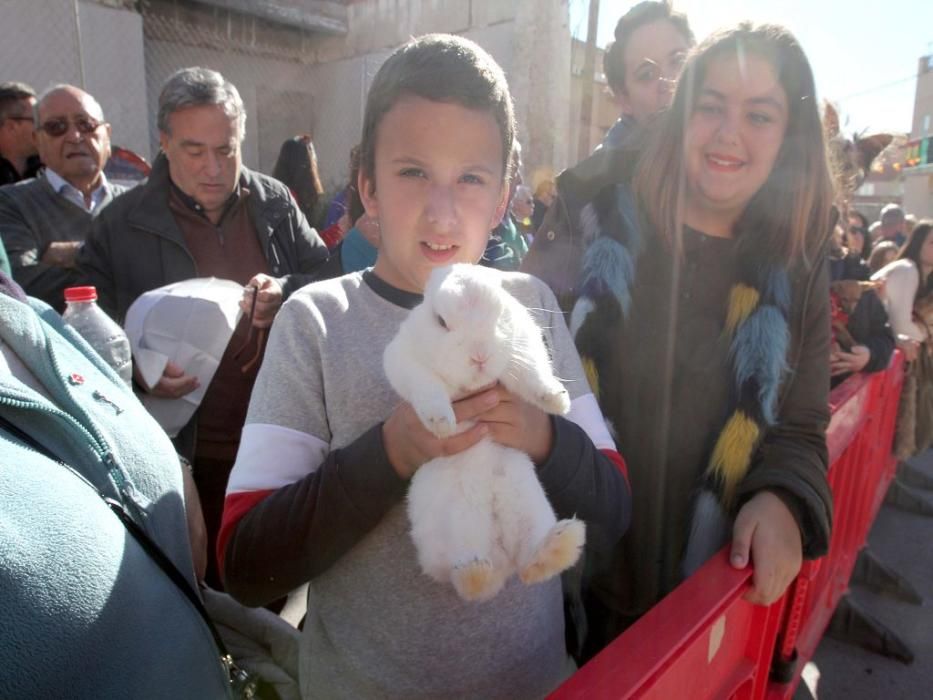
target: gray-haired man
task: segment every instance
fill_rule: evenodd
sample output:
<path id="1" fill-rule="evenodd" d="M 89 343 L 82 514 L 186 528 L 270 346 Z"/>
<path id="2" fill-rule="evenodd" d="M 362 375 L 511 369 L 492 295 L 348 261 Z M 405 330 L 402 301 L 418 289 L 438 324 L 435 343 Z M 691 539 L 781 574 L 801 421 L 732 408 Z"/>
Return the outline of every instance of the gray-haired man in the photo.
<path id="1" fill-rule="evenodd" d="M 898 247 L 902 246 L 906 241 L 906 219 L 904 210 L 898 205 L 894 203 L 890 203 L 883 207 L 880 214 L 881 229 L 880 227 L 878 242 L 886 240 L 894 242 Z"/>
<path id="2" fill-rule="evenodd" d="M 248 327 L 268 328 L 286 296 L 311 280 L 315 271 L 328 257 L 325 245 L 306 221 L 284 184 L 242 166 L 241 151 L 246 115 L 237 89 L 219 73 L 205 68 L 185 68 L 171 75 L 160 94 L 158 120 L 161 150 L 147 182 L 117 199 L 99 218 L 79 258 L 79 271 L 86 282 L 97 287 L 100 305 L 121 323 L 130 304 L 143 292 L 184 279 L 212 276 L 236 281 L 250 291 L 243 310 L 253 313 L 239 324 L 193 420 L 176 438 L 177 449 L 192 461 L 208 530 L 210 562 L 214 562 L 213 543 L 219 526 L 227 477 L 233 464 L 261 354 L 263 333 L 251 333 Z M 158 384 L 140 388 L 162 397 L 179 398 L 197 388 L 197 379 L 170 362 Z M 213 564 L 209 569 L 208 582 L 219 587 Z"/>

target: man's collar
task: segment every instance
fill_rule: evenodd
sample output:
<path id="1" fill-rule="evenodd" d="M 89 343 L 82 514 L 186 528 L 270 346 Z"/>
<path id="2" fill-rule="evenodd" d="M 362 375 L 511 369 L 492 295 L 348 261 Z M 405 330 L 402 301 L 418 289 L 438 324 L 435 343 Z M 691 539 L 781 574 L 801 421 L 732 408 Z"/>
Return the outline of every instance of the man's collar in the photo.
<path id="1" fill-rule="evenodd" d="M 61 194 L 63 189 L 68 188 L 84 196 L 75 186 L 70 183 L 49 167 L 47 165 L 43 170 L 47 180 L 56 193 Z M 100 184 L 91 193 L 92 198 L 98 191 L 108 192 L 110 186 L 105 174 L 102 170 L 100 176 Z"/>
<path id="2" fill-rule="evenodd" d="M 169 174 L 168 180 L 170 187 L 184 205 L 189 209 L 207 218 L 204 208 L 199 202 L 179 188 L 174 182 Z M 223 219 L 244 192 L 243 183 L 242 184 L 243 177 L 242 172 L 232 192 L 229 196 L 224 204 L 220 220 L 221 222 Z"/>

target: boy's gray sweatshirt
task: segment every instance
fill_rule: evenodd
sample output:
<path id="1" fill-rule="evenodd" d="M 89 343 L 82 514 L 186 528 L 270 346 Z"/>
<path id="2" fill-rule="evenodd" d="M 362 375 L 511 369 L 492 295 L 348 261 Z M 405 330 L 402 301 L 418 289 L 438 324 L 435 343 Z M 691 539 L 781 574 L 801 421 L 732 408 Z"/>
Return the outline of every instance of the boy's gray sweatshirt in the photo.
<path id="1" fill-rule="evenodd" d="M 528 587 L 513 579 L 493 600 L 483 603 L 464 603 L 451 586 L 436 583 L 420 571 L 403 499 L 408 485 L 391 469 L 382 442 L 381 425 L 399 401 L 382 370 L 382 352 L 419 297 L 393 289 L 368 272 L 310 285 L 294 294 L 279 312 L 253 394 L 240 451 L 228 487 L 227 510 L 248 510 L 236 524 L 225 550 L 225 578 L 229 592 L 250 604 L 262 604 L 310 580 L 308 613 L 304 628 L 301 667 L 302 695 L 308 698 L 430 697 L 539 698 L 557 686 L 573 669 L 565 648 L 560 578 Z M 626 479 L 577 424 L 555 418 L 555 449 L 538 474 L 560 518 L 577 513 L 615 542 L 627 524 L 630 504 Z M 553 356 L 556 374 L 565 379 L 581 423 L 593 422 L 593 414 L 580 408 L 596 405 L 554 297 L 540 281 L 517 273 L 504 276 L 506 288 L 537 314 Z M 603 448 L 615 449 L 601 425 L 586 426 Z"/>

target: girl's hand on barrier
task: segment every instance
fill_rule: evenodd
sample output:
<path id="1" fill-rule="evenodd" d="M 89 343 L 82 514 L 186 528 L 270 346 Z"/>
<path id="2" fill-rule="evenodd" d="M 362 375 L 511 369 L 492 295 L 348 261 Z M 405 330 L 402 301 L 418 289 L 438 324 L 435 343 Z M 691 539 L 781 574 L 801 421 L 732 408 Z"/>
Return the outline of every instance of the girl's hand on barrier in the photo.
<path id="1" fill-rule="evenodd" d="M 851 352 L 846 352 L 841 350 L 831 355 L 830 361 L 831 375 L 835 376 L 842 374 L 859 372 L 867 365 L 871 358 L 870 350 L 865 346 L 857 345 L 852 347 Z"/>
<path id="2" fill-rule="evenodd" d="M 800 570 L 802 563 L 802 544 L 800 531 L 792 514 L 780 497 L 768 491 L 762 491 L 749 500 L 740 510 L 735 521 L 730 561 L 735 568 L 742 569 L 748 565 L 750 560 L 754 560 L 753 588 L 744 598 L 753 604 L 769 605 L 781 597 Z"/>

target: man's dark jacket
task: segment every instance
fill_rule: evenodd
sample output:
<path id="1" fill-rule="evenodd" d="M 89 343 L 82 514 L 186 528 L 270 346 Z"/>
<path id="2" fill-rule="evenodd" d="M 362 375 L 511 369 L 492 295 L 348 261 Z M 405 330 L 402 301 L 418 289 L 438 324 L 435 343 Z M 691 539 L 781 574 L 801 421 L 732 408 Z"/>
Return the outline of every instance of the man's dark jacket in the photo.
<path id="1" fill-rule="evenodd" d="M 11 162 L 0 155 L 0 186 L 11 184 L 36 177 L 41 166 L 38 156 L 29 156 L 26 162 L 25 170 L 22 174 L 18 172 Z"/>
<path id="2" fill-rule="evenodd" d="M 199 276 L 194 259 L 186 246 L 184 236 L 169 208 L 168 199 L 171 185 L 166 157 L 159 155 L 146 182 L 114 200 L 98 218 L 78 258 L 79 279 L 97 287 L 99 305 L 122 324 L 131 303 L 144 292 L 175 282 Z M 285 297 L 314 279 L 316 270 L 328 257 L 327 249 L 314 229 L 310 227 L 285 185 L 272 178 L 242 167 L 239 183 L 250 191 L 248 204 L 250 215 L 271 273 L 281 283 Z"/>

